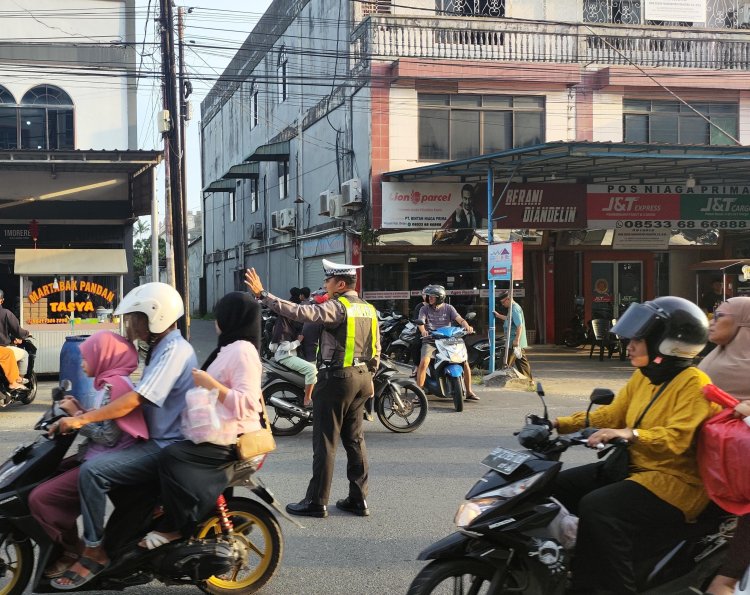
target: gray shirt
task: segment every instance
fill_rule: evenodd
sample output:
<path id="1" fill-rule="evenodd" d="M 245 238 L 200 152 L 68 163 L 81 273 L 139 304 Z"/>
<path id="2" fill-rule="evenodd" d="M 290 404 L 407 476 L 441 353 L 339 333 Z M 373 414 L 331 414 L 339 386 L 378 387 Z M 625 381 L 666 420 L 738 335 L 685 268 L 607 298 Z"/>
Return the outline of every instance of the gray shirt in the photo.
<path id="1" fill-rule="evenodd" d="M 430 305 L 424 305 L 421 309 L 417 318 L 425 323 L 425 328 L 429 333 L 439 328 L 450 326 L 456 319 L 460 317 L 457 311 L 452 305 L 443 303 L 438 306 L 434 307 Z"/>

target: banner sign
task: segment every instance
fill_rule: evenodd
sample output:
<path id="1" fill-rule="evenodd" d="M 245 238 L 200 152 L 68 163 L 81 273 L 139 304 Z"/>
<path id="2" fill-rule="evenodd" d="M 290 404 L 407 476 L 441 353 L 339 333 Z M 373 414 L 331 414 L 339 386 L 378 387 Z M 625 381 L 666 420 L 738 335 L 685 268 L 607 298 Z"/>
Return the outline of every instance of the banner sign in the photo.
<path id="1" fill-rule="evenodd" d="M 651 250 L 662 251 L 668 249 L 670 239 L 672 234 L 670 229 L 663 228 L 657 229 L 633 229 L 619 228 L 615 230 L 612 246 L 613 249 L 636 250 Z"/>
<path id="2" fill-rule="evenodd" d="M 645 0 L 645 20 L 668 21 L 673 21 L 678 20 L 681 22 L 702 23 L 707 22 L 706 0 Z"/>
<path id="3" fill-rule="evenodd" d="M 462 188 L 466 185 L 458 183 L 382 182 L 382 229 L 406 229 L 410 228 L 427 229 L 441 229 L 446 222 L 461 205 L 462 201 Z"/>
<path id="4" fill-rule="evenodd" d="M 494 218 L 502 217 L 495 224 L 496 229 L 580 229 L 586 227 L 586 186 L 582 184 L 510 184 L 504 196 L 500 196 L 505 184 L 495 184 L 493 205 L 499 202 L 493 214 Z"/>
<path id="5" fill-rule="evenodd" d="M 492 244 L 488 245 L 488 280 L 510 280 L 512 275 L 513 279 L 523 279 L 523 242 L 513 242 L 507 243 Z"/>
<path id="6" fill-rule="evenodd" d="M 608 185 L 589 185 L 587 189 L 587 207 L 588 227 L 602 229 L 622 228 L 631 229 L 750 229 L 750 186 L 724 185 L 697 185 L 691 189 L 682 184 L 624 185 L 612 184 Z"/>

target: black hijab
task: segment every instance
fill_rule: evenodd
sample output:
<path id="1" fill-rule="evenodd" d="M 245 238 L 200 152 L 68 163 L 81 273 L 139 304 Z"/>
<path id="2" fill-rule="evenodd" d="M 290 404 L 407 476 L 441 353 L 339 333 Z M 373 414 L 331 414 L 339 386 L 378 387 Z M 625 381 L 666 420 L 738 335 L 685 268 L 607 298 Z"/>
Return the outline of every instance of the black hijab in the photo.
<path id="1" fill-rule="evenodd" d="M 252 343 L 260 352 L 261 336 L 261 307 L 249 293 L 236 291 L 226 294 L 216 305 L 214 310 L 216 321 L 220 331 L 217 348 L 211 353 L 203 364 L 202 369 L 206 370 L 211 363 L 215 360 L 221 348 L 238 340 L 244 340 Z"/>

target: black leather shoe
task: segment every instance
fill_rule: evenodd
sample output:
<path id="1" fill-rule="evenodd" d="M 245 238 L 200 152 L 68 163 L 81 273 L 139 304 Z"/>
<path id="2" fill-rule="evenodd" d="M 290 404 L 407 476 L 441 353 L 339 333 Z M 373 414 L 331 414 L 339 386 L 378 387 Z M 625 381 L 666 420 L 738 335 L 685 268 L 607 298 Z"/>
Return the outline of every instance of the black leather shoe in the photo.
<path id="1" fill-rule="evenodd" d="M 292 515 L 305 516 L 320 518 L 325 518 L 328 514 L 326 505 L 314 504 L 308 499 L 304 499 L 298 503 L 291 503 L 286 505 L 286 511 Z"/>
<path id="2" fill-rule="evenodd" d="M 360 516 L 369 516 L 370 513 L 366 501 L 359 501 L 353 500 L 350 496 L 345 499 L 337 500 L 336 506 L 338 509 Z"/>

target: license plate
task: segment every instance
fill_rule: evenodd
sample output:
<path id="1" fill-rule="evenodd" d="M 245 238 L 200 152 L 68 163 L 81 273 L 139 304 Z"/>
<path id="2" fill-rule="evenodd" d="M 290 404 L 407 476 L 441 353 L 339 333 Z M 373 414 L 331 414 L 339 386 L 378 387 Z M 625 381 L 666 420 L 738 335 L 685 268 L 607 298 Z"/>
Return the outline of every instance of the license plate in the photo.
<path id="1" fill-rule="evenodd" d="M 500 447 L 497 447 L 486 457 L 480 462 L 504 475 L 509 475 L 526 461 L 533 457 L 527 454 Z"/>
<path id="2" fill-rule="evenodd" d="M 456 337 L 453 337 L 449 338 L 441 339 L 444 344 L 447 345 L 455 345 L 463 342 L 462 338 Z"/>

